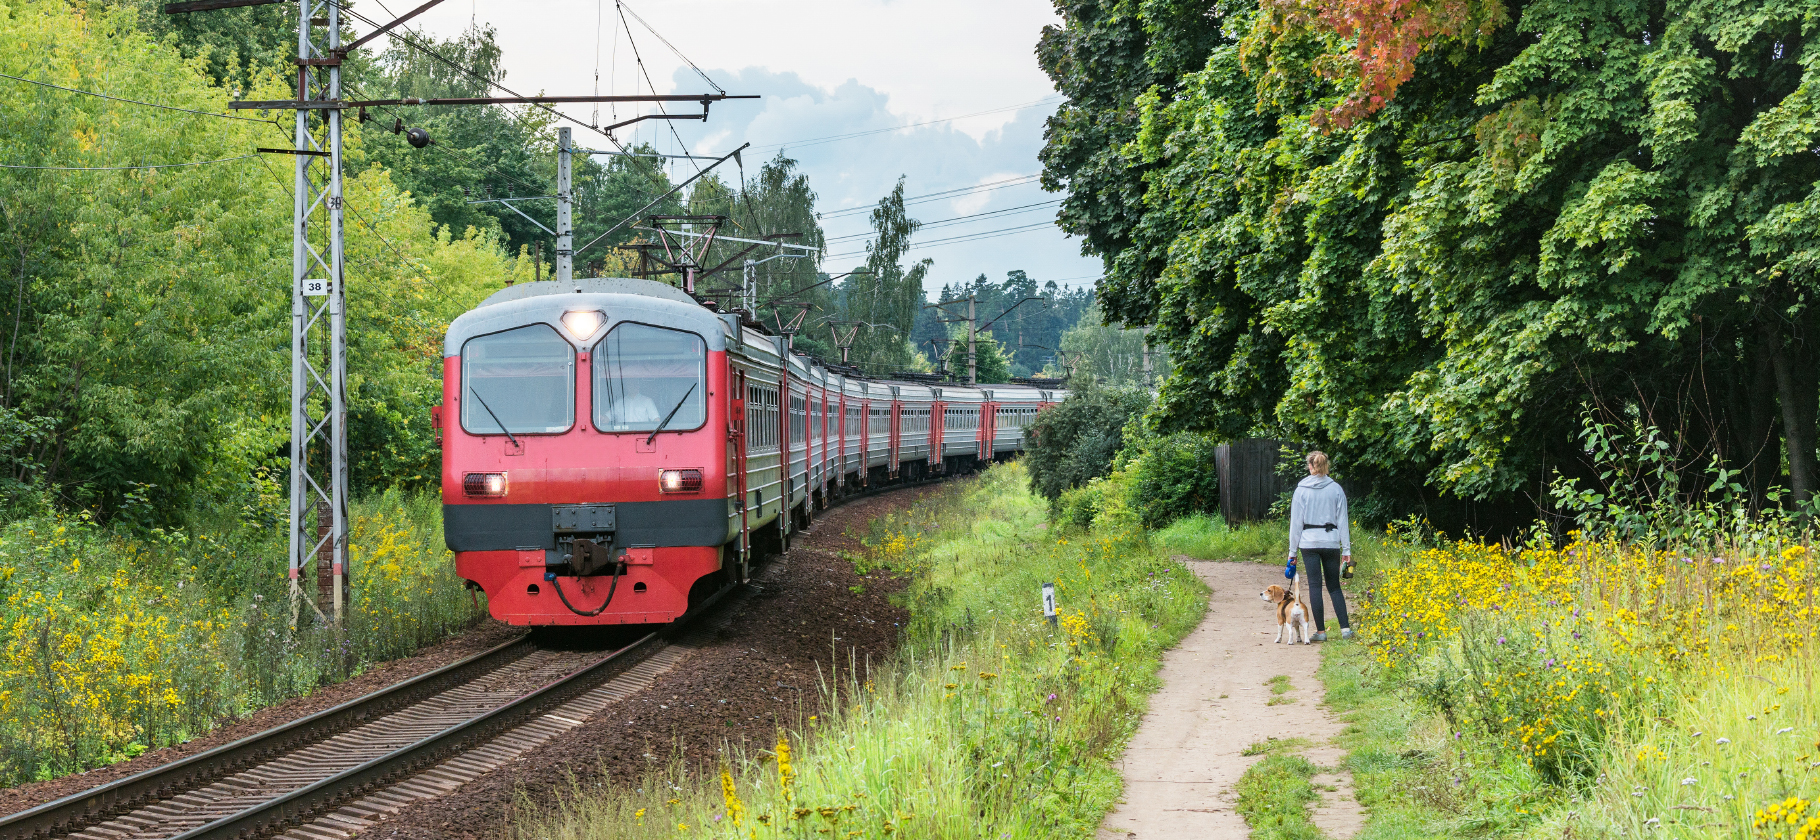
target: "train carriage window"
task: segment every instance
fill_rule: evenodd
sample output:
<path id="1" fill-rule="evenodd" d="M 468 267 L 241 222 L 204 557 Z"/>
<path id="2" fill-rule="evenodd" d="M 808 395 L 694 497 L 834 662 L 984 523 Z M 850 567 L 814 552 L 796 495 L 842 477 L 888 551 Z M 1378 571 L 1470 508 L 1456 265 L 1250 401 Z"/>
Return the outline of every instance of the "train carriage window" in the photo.
<path id="1" fill-rule="evenodd" d="M 605 432 L 653 431 L 662 423 L 665 430 L 677 431 L 697 428 L 706 421 L 706 346 L 701 337 L 693 333 L 633 323 L 623 323 L 615 326 L 593 350 L 593 411 L 595 426 Z"/>
<path id="2" fill-rule="evenodd" d="M 575 351 L 549 325 L 535 324 L 471 339 L 462 346 L 462 372 L 465 393 L 461 405 L 462 428 L 471 434 L 541 434 L 565 432 L 573 423 Z"/>

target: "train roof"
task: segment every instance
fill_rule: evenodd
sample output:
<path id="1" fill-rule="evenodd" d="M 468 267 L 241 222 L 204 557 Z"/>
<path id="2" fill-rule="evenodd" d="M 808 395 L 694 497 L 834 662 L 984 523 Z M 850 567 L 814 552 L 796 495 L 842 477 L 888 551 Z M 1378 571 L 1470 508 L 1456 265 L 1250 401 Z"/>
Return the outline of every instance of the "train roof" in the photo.
<path id="1" fill-rule="evenodd" d="M 547 324 L 579 349 L 590 347 L 605 330 L 599 330 L 585 340 L 577 340 L 560 325 L 562 314 L 579 309 L 600 309 L 612 325 L 627 321 L 691 330 L 704 336 L 711 351 L 724 350 L 731 325 L 678 289 L 656 281 L 627 278 L 586 278 L 568 282 L 542 281 L 514 285 L 491 295 L 477 307 L 461 315 L 450 324 L 444 340 L 444 356 L 458 355 L 463 344 L 471 338 L 537 323 Z"/>

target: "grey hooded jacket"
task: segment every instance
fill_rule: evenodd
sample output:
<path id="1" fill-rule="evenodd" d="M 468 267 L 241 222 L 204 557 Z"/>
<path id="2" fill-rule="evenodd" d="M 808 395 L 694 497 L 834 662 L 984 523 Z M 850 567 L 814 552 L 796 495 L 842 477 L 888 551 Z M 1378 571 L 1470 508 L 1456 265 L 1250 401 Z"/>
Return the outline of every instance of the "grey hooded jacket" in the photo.
<path id="1" fill-rule="evenodd" d="M 1310 475 L 1300 481 L 1294 492 L 1289 523 L 1289 556 L 1298 556 L 1300 548 L 1340 548 L 1344 554 L 1351 554 L 1351 548 L 1346 495 L 1340 485 L 1327 476 Z M 1333 522 L 1336 527 L 1329 531 L 1318 526 Z M 1303 529 L 1304 524 L 1317 527 Z"/>

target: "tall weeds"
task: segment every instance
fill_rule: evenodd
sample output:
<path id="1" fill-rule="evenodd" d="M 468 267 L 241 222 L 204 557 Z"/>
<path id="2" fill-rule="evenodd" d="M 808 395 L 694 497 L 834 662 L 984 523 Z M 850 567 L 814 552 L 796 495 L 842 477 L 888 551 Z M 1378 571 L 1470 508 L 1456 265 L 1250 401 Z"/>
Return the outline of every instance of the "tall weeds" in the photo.
<path id="1" fill-rule="evenodd" d="M 455 577 L 441 538 L 439 510 L 433 497 L 389 493 L 357 504 L 352 516 L 350 567 L 356 572 L 355 600 L 342 627 L 326 626 L 307 606 L 293 613 L 286 592 L 282 549 L 266 538 L 159 530 L 126 531 L 101 527 L 84 514 L 49 513 L 10 523 L 0 536 L 0 785 L 47 778 L 109 763 L 195 736 L 228 719 L 341 679 L 376 661 L 402 655 L 471 623 L 481 614 Z"/>

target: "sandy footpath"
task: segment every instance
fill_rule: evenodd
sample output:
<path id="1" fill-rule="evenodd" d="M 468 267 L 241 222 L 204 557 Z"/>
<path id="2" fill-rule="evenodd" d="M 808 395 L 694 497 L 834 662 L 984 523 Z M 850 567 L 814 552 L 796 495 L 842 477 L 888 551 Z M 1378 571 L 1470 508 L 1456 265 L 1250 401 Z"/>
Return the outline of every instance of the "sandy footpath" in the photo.
<path id="1" fill-rule="evenodd" d="M 1274 612 L 1258 596 L 1267 585 L 1284 582 L 1279 567 L 1244 562 L 1207 562 L 1178 557 L 1212 589 L 1208 612 L 1199 626 L 1165 657 L 1160 675 L 1164 682 L 1121 761 L 1126 788 L 1124 799 L 1101 825 L 1100 840 L 1174 840 L 1244 840 L 1250 831 L 1235 809 L 1234 785 L 1256 758 L 1240 755 L 1249 744 L 1271 738 L 1303 738 L 1310 743 L 1301 753 L 1326 770 L 1314 779 L 1324 798 L 1314 807 L 1315 824 L 1332 840 L 1351 838 L 1363 824 L 1363 814 L 1352 795 L 1350 775 L 1336 769 L 1344 753 L 1329 742 L 1344 726 L 1320 704 L 1322 685 L 1316 678 L 1320 645 L 1275 644 Z M 1267 705 L 1274 696 L 1265 682 L 1278 675 L 1288 675 L 1292 688 L 1285 696 L 1294 702 Z M 1338 640 L 1337 623 L 1329 622 L 1330 638 Z"/>

